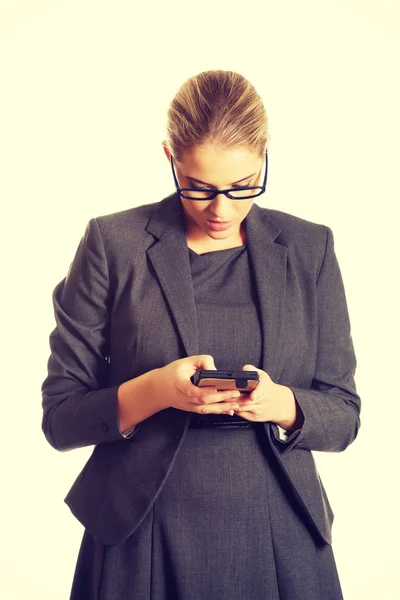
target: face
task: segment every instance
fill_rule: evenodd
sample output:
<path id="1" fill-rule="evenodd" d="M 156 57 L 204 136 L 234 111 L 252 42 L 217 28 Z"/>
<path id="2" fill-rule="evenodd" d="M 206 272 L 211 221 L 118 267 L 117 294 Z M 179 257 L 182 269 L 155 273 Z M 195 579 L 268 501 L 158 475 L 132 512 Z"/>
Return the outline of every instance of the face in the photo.
<path id="1" fill-rule="evenodd" d="M 185 151 L 180 162 L 174 161 L 176 175 L 181 188 L 192 187 L 227 189 L 243 186 L 261 185 L 260 180 L 263 174 L 264 159 L 248 149 L 219 149 L 212 145 L 202 145 Z M 250 210 L 255 199 L 239 200 L 233 200 L 220 193 L 215 199 L 202 201 L 181 198 L 182 205 L 184 210 L 188 238 L 199 243 L 204 242 L 209 245 L 215 239 L 216 245 L 227 244 L 238 240 L 243 233 L 242 223 Z M 169 153 L 166 148 L 166 153 L 169 159 Z"/>

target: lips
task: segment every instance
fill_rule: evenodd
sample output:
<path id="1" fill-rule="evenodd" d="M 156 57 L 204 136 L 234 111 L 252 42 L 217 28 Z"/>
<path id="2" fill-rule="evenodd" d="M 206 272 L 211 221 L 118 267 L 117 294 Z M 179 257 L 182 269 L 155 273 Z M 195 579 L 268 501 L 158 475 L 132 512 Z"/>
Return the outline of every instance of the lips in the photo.
<path id="1" fill-rule="evenodd" d="M 231 221 L 225 222 L 209 220 L 207 220 L 207 222 L 211 229 L 215 231 L 224 231 L 228 229 L 231 225 L 232 223 Z"/>

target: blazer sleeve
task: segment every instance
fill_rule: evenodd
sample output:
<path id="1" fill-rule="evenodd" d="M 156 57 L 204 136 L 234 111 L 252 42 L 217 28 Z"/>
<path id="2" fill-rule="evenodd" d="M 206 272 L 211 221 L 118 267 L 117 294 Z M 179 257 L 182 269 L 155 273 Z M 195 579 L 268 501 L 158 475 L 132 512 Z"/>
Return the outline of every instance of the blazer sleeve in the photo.
<path id="1" fill-rule="evenodd" d="M 350 324 L 343 282 L 334 247 L 334 241 L 331 229 L 326 227 L 327 234 L 325 252 L 316 282 L 318 339 L 316 364 L 311 389 L 290 386 L 304 415 L 304 421 L 301 429 L 293 433 L 284 442 L 277 434 L 276 426 L 271 427 L 274 437 L 283 452 L 296 448 L 320 451 L 341 451 L 354 441 L 360 426 L 360 398 L 357 393 L 354 378 L 356 367 L 356 359 L 351 335 Z"/>
<path id="2" fill-rule="evenodd" d="M 119 424 L 117 397 L 118 385 L 107 387 L 109 368 L 109 338 L 112 295 L 104 246 L 97 221 L 94 217 L 89 221 L 66 277 L 55 288 L 52 296 L 56 323 L 56 327 L 50 335 L 50 357 L 48 361 L 48 374 L 42 385 L 43 431 L 50 444 L 59 451 L 107 442 L 118 441 L 130 436 L 136 431 L 121 433 Z"/>

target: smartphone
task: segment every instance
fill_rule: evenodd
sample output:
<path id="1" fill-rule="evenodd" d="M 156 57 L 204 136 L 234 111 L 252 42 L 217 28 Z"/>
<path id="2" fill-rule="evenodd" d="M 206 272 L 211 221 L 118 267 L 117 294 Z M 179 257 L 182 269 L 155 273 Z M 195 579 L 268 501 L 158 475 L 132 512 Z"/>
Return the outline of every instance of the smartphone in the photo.
<path id="1" fill-rule="evenodd" d="M 191 378 L 192 383 L 198 387 L 213 386 L 217 388 L 217 390 L 238 390 L 241 392 L 250 392 L 256 387 L 259 382 L 259 374 L 255 371 L 246 371 L 238 370 L 234 371 L 224 370 L 208 370 L 198 369 L 194 375 Z"/>

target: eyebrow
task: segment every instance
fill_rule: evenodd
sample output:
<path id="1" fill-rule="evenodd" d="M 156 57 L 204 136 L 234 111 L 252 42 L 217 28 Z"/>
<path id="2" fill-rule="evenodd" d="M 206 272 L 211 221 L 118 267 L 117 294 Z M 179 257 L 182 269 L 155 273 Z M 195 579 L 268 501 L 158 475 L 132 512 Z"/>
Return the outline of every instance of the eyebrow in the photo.
<path id="1" fill-rule="evenodd" d="M 213 187 L 212 184 L 207 183 L 192 177 L 184 175 L 187 179 L 194 181 L 201 184 L 206 185 Z M 250 175 L 232 183 L 229 185 L 234 185 L 241 182 L 246 180 L 254 176 L 257 173 L 254 173 Z"/>

